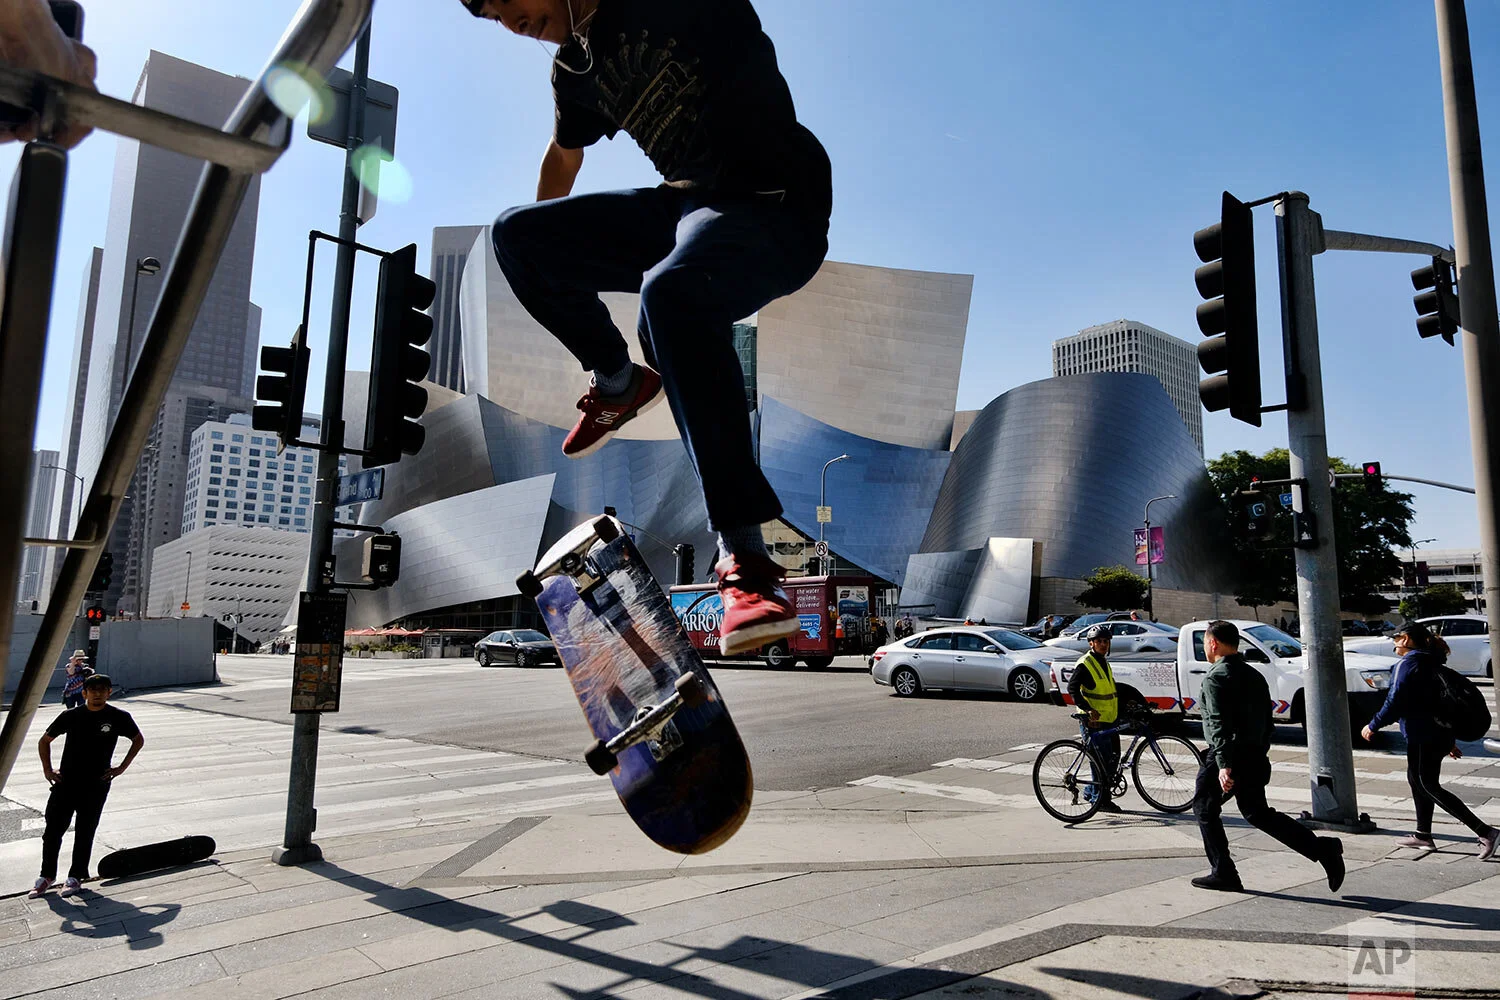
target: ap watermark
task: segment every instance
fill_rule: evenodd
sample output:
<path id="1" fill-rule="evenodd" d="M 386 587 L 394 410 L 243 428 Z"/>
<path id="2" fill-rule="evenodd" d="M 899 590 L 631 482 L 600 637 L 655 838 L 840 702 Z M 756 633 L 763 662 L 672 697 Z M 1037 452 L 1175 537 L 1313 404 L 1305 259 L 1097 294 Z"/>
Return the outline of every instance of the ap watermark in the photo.
<path id="1" fill-rule="evenodd" d="M 1416 924 L 1397 920 L 1375 917 L 1348 924 L 1349 943 L 1347 949 L 1350 1000 L 1387 1000 L 1391 998 L 1411 998 L 1416 996 L 1417 979 Z"/>

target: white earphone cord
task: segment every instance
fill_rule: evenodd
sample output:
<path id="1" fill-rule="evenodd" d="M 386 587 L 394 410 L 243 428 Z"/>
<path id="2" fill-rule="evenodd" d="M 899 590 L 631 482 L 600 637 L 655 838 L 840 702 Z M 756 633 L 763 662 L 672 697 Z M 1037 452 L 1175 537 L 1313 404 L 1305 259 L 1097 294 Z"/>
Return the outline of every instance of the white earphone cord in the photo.
<path id="1" fill-rule="evenodd" d="M 568 73 L 575 75 L 583 75 L 589 73 L 593 66 L 593 57 L 588 37 L 579 30 L 585 27 L 597 11 L 597 6 L 583 19 L 582 23 L 576 23 L 573 10 L 573 0 L 565 0 L 568 9 L 570 24 L 570 33 L 572 37 L 578 44 L 586 56 L 587 64 L 581 69 L 573 69 L 557 56 L 553 57 L 554 64 Z"/>

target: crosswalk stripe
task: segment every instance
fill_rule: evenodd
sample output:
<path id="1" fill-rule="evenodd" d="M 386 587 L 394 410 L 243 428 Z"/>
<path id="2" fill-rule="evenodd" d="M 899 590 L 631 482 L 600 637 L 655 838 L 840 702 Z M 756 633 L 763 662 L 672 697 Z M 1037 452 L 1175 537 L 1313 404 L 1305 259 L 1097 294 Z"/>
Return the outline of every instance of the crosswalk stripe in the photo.
<path id="1" fill-rule="evenodd" d="M 986 759 L 958 758 L 933 764 L 933 768 L 949 767 L 990 772 L 1015 771 L 1030 771 L 1033 765 L 1029 762 L 1020 762 Z"/>
<path id="2" fill-rule="evenodd" d="M 1039 804 L 1034 796 L 997 793 L 978 788 L 928 783 L 882 775 L 875 775 L 849 782 L 850 785 L 926 795 L 953 800 L 1014 808 L 1037 808 Z"/>

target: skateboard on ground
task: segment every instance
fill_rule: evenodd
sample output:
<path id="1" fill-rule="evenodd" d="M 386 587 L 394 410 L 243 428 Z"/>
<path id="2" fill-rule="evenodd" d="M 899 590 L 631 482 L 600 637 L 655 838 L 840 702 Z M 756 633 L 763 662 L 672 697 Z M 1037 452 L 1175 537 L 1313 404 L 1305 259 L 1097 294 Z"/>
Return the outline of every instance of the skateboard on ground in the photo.
<path id="1" fill-rule="evenodd" d="M 569 532 L 544 554 L 538 567 L 517 579 L 521 593 L 536 600 L 595 740 L 584 757 L 596 774 L 608 774 L 626 811 L 649 838 L 669 850 L 691 855 L 713 849 L 733 835 L 748 814 L 752 796 L 752 773 L 746 751 L 719 693 L 662 590 L 629 537 L 616 519 L 604 515 Z"/>
<path id="2" fill-rule="evenodd" d="M 210 858 L 216 852 L 216 844 L 213 838 L 206 836 L 192 836 L 179 839 L 115 851 L 103 857 L 98 863 L 98 875 L 102 878 L 126 878 L 153 871 L 187 865 Z"/>

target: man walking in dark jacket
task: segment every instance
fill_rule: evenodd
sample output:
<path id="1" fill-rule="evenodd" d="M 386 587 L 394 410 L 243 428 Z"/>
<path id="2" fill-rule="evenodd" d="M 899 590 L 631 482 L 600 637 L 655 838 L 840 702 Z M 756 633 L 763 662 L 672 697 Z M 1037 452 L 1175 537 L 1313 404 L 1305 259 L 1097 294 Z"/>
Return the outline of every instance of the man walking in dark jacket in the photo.
<path id="1" fill-rule="evenodd" d="M 1204 735 L 1209 747 L 1198 777 L 1193 805 L 1211 869 L 1211 874 L 1191 880 L 1194 886 L 1210 890 L 1243 891 L 1221 820 L 1222 801 L 1229 793 L 1237 796 L 1239 809 L 1247 821 L 1310 860 L 1320 863 L 1325 869 L 1330 890 L 1337 891 L 1343 881 L 1345 870 L 1340 839 L 1318 836 L 1266 803 L 1265 790 L 1272 772 L 1268 754 L 1273 730 L 1272 705 L 1266 679 L 1239 654 L 1240 637 L 1236 626 L 1226 621 L 1210 622 L 1204 641 L 1207 658 L 1212 665 L 1203 679 L 1200 694 Z"/>

